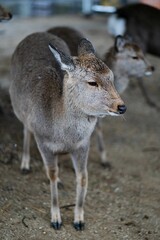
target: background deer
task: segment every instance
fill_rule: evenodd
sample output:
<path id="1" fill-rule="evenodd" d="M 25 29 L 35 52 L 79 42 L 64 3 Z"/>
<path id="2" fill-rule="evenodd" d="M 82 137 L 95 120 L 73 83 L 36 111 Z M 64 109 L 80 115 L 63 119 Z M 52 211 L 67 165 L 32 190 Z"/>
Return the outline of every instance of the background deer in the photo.
<path id="1" fill-rule="evenodd" d="M 114 83 L 116 88 L 120 94 L 124 92 L 128 86 L 130 77 L 142 78 L 144 76 L 151 76 L 154 70 L 154 67 L 149 64 L 151 63 L 148 62 L 139 46 L 137 44 L 127 37 L 119 36 L 115 37 L 115 41 L 114 46 L 109 49 L 108 52 L 104 55 L 103 60 L 109 67 L 113 71 L 114 75 Z"/>
<path id="2" fill-rule="evenodd" d="M 12 18 L 12 14 L 9 12 L 7 11 L 9 10 L 7 10 L 3 7 L 0 5 L 0 21 L 6 20 L 10 20 Z"/>
<path id="3" fill-rule="evenodd" d="M 0 5 L 0 22 L 4 21 L 5 20 L 10 20 L 12 18 L 12 14 L 5 9 L 5 8 Z M 3 111 L 1 107 L 1 104 L 0 106 L 0 116 L 3 112 Z"/>
<path id="4" fill-rule="evenodd" d="M 113 83 L 113 74 L 109 68 L 99 59 L 95 56 L 92 44 L 87 39 L 82 39 L 78 46 L 78 57 L 71 57 L 69 49 L 63 40 L 49 33 L 34 33 L 25 38 L 18 46 L 13 54 L 11 66 L 11 74 L 12 82 L 10 88 L 10 92 L 11 100 L 15 114 L 24 125 L 24 145 L 21 168 L 25 172 L 29 170 L 30 155 L 29 152 L 30 134 L 33 133 L 35 139 L 45 165 L 51 188 L 51 224 L 53 228 L 60 229 L 62 223 L 59 206 L 57 185 L 58 175 L 58 154 L 70 153 L 76 173 L 77 185 L 76 203 L 74 217 L 74 228 L 81 231 L 84 227 L 84 212 L 83 207 L 88 184 L 87 161 L 90 141 L 90 137 L 95 127 L 98 117 L 109 115 L 117 116 L 126 112 L 126 107 L 115 89 Z"/>
<path id="5" fill-rule="evenodd" d="M 109 49 L 107 53 L 105 53 L 102 59 L 106 64 L 114 73 L 114 83 L 116 88 L 119 93 L 123 93 L 127 87 L 129 83 L 130 76 L 139 78 L 145 75 L 147 76 L 151 75 L 154 69 L 149 63 L 145 57 L 142 51 L 137 44 L 136 44 L 129 38 L 121 36 L 117 36 L 115 40 L 114 46 Z M 53 27 L 47 31 L 58 36 L 64 40 L 67 44 L 71 52 L 71 56 L 77 56 L 77 47 L 78 43 L 84 36 L 82 33 L 75 29 L 68 27 L 63 27 Z M 102 165 L 108 167 L 111 165 L 107 161 L 107 157 L 105 145 L 104 143 L 102 130 L 100 121 L 98 121 L 96 130 L 98 142 L 98 146 Z"/>
<path id="6" fill-rule="evenodd" d="M 129 4 L 125 6 L 118 8 L 115 13 L 109 17 L 107 26 L 108 32 L 115 36 L 118 34 L 125 34 L 130 35 L 135 42 L 140 46 L 143 51 L 143 52 L 147 52 L 156 56 L 160 56 L 160 46 L 159 42 L 160 36 L 160 10 L 154 7 L 147 5 L 139 3 L 134 3 L 136 4 Z M 121 25 L 122 27 L 117 28 L 118 25 Z"/>

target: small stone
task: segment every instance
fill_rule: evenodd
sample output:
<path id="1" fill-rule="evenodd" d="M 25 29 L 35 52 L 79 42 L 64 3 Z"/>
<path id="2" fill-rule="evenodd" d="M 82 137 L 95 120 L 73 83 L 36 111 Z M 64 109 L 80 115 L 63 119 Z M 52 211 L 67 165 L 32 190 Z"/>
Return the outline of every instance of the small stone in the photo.
<path id="1" fill-rule="evenodd" d="M 116 188 L 115 188 L 114 192 L 116 193 L 120 192 L 120 188 L 118 187 Z"/>

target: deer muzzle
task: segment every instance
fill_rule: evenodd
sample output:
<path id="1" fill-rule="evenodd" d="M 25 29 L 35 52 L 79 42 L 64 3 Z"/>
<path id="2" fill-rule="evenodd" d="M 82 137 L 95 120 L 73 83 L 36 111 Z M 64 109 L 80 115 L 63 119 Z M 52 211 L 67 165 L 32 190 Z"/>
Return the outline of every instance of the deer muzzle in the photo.
<path id="1" fill-rule="evenodd" d="M 109 108 L 110 115 L 115 115 L 124 114 L 126 112 L 127 108 L 122 100 L 121 101 L 119 100 L 120 101 L 115 101 L 112 105 L 110 109 Z"/>
<path id="2" fill-rule="evenodd" d="M 145 76 L 151 76 L 153 72 L 154 70 L 155 72 L 155 70 L 154 66 L 150 66 L 146 69 L 145 74 Z"/>

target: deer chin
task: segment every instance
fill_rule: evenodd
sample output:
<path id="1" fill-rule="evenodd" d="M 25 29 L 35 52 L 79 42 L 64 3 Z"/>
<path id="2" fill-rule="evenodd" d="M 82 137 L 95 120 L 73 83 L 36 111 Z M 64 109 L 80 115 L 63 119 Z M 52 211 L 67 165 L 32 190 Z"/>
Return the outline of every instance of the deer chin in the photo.
<path id="1" fill-rule="evenodd" d="M 107 113 L 100 113 L 96 116 L 99 118 L 103 118 L 107 116 L 118 116 L 120 114 L 109 111 L 105 112 Z"/>
<path id="2" fill-rule="evenodd" d="M 108 110 L 105 114 L 100 114 L 101 119 L 102 118 L 108 116 L 120 116 L 120 113 L 112 110 Z"/>
<path id="3" fill-rule="evenodd" d="M 121 115 L 117 112 L 109 111 L 109 115 L 112 116 L 119 116 Z"/>
<path id="4" fill-rule="evenodd" d="M 109 110 L 104 113 L 99 113 L 98 116 L 99 118 L 103 118 L 107 116 L 120 116 L 120 113 L 118 112 L 116 112 Z"/>

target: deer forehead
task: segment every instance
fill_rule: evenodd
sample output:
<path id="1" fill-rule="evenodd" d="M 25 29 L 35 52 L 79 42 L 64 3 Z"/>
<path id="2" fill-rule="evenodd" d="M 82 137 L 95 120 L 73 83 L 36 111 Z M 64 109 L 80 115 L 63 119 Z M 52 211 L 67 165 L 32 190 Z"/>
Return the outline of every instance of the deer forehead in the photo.
<path id="1" fill-rule="evenodd" d="M 142 51 L 138 45 L 131 43 L 129 45 L 129 43 L 125 45 L 126 52 L 127 51 L 131 53 L 135 53 L 140 56 L 144 55 L 143 54 Z"/>
<path id="2" fill-rule="evenodd" d="M 73 59 L 76 67 L 74 74 L 74 78 L 75 78 L 78 80 L 76 82 L 86 82 L 94 81 L 99 85 L 103 87 L 110 85 L 110 83 L 114 81 L 113 73 L 103 62 L 95 57 L 93 58 L 84 57 L 78 58 L 77 57 Z M 78 75 L 78 78 L 77 77 Z"/>
<path id="3" fill-rule="evenodd" d="M 109 68 L 109 70 L 106 75 L 106 73 L 99 73 L 95 72 L 97 73 L 91 71 L 87 69 L 82 72 L 81 71 L 79 76 L 81 75 L 80 79 L 77 79 L 78 84 L 79 83 L 84 82 L 91 82 L 95 81 L 98 85 L 100 88 L 100 86 L 105 89 L 107 89 L 112 85 L 114 78 L 113 73 Z"/>
<path id="4" fill-rule="evenodd" d="M 83 57 L 79 58 L 79 63 L 80 67 L 86 69 L 84 70 L 89 71 L 96 74 L 108 74 L 110 73 L 110 69 L 99 59 L 94 56 L 85 56 L 87 57 Z"/>

